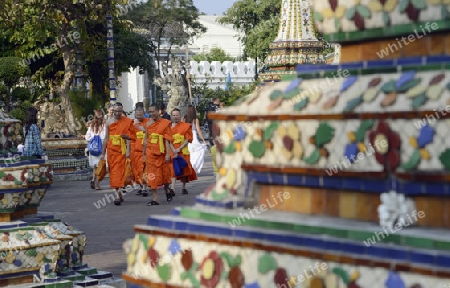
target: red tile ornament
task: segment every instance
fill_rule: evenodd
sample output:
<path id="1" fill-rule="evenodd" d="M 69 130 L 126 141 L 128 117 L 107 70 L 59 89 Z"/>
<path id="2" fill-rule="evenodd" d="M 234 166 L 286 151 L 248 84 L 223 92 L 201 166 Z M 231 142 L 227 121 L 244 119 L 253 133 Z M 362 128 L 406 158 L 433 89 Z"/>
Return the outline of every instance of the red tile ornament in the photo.
<path id="1" fill-rule="evenodd" d="M 193 261 L 192 250 L 184 250 L 181 259 L 181 263 L 185 270 L 188 271 L 190 270 L 193 264 Z"/>
<path id="2" fill-rule="evenodd" d="M 392 131 L 386 122 L 380 121 L 376 129 L 369 133 L 369 139 L 370 143 L 375 151 L 375 158 L 379 164 L 384 165 L 385 169 L 389 171 L 394 172 L 400 164 L 400 156 L 399 152 L 401 144 L 401 140 L 397 132 Z"/>
<path id="3" fill-rule="evenodd" d="M 288 280 L 287 280 L 288 278 L 286 270 L 283 268 L 278 268 L 274 276 L 274 282 L 276 285 L 276 287 L 288 287 L 290 286 Z"/>
<path id="4" fill-rule="evenodd" d="M 229 272 L 229 274 L 228 279 L 230 283 L 232 288 L 239 288 L 244 287 L 245 281 L 245 280 L 244 276 L 241 270 L 238 266 L 234 266 Z"/>
<path id="5" fill-rule="evenodd" d="M 205 286 L 209 288 L 215 288 L 220 281 L 221 274 L 224 269 L 224 265 L 222 260 L 219 255 L 216 251 L 211 251 L 207 257 L 205 257 L 202 263 L 199 268 L 201 272 L 201 283 Z"/>
<path id="6" fill-rule="evenodd" d="M 148 250 L 147 255 L 148 253 L 148 259 L 150 259 L 150 264 L 152 268 L 155 268 L 156 266 L 159 262 L 159 253 L 152 247 L 151 246 Z"/>

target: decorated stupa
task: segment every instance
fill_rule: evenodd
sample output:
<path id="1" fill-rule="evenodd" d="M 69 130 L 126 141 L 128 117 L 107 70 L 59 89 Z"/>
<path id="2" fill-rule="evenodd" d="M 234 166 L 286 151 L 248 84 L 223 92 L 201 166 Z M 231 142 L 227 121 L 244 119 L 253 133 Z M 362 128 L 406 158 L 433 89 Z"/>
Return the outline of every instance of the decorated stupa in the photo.
<path id="1" fill-rule="evenodd" d="M 311 5 L 310 4 L 311 0 L 282 0 L 279 23 L 279 29 L 277 37 L 269 46 L 270 52 L 264 64 L 270 69 L 259 77 L 265 82 L 280 81 L 283 75 L 289 75 L 296 74 L 295 69 L 296 65 L 309 64 L 320 64 L 325 63 L 323 55 L 324 43 L 318 40 L 315 35 L 316 30 L 312 15 Z"/>
<path id="2" fill-rule="evenodd" d="M 83 257 L 87 240 L 85 233 L 54 217 L 52 212 L 39 212 L 38 208 L 47 191 L 53 182 L 53 168 L 46 160 L 22 156 L 18 153 L 17 146 L 23 138 L 22 126 L 20 121 L 11 117 L 0 110 L 0 277 L 0 287 L 37 287 L 43 288 L 50 287 L 125 287 L 122 279 L 115 279 L 111 273 L 99 270 L 84 263 Z"/>
<path id="3" fill-rule="evenodd" d="M 135 226 L 136 236 L 125 244 L 128 266 L 123 278 L 137 287 L 233 287 L 258 288 L 274 287 L 341 288 L 411 288 L 448 287 L 450 283 L 450 104 L 450 5 L 448 1 L 316 0 L 311 5 L 318 30 L 331 42 L 338 42 L 341 46 L 340 65 L 298 65 L 295 73 L 279 82 L 267 84 L 242 101 L 211 116 L 214 120 L 212 132 L 217 144 L 218 177 L 214 185 L 197 198 L 196 206 L 175 208 L 170 216 L 151 215 L 146 225 Z"/>

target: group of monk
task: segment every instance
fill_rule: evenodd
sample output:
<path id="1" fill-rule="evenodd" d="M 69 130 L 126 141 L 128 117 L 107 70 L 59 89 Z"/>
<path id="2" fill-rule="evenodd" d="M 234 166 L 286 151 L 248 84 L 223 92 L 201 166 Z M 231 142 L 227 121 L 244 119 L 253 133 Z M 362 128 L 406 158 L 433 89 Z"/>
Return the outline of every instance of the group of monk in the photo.
<path id="1" fill-rule="evenodd" d="M 182 181 L 183 185 L 182 194 L 189 194 L 185 186 L 187 182 L 197 180 L 197 176 L 190 162 L 188 145 L 193 139 L 192 129 L 190 124 L 181 121 L 181 113 L 179 109 L 174 109 L 171 113 L 172 122 L 161 117 L 159 109 L 156 105 L 150 105 L 148 112 L 150 118 L 144 118 L 145 113 L 143 107 L 136 107 L 134 120 L 124 115 L 122 103 L 116 103 L 113 107 L 113 116 L 106 121 L 106 134 L 102 146 L 103 150 L 100 159 L 104 159 L 106 153 L 109 170 L 110 186 L 116 193 L 115 205 L 121 205 L 125 191 L 126 169 L 127 159 L 130 159 L 134 180 L 134 187 L 138 189 L 138 195 L 148 196 L 148 189 L 152 192 L 153 199 L 147 203 L 148 206 L 159 205 L 158 188 L 163 187 L 167 201 L 171 202 L 176 192 L 169 185 L 176 179 Z M 177 157 L 182 157 L 187 162 L 187 166 L 182 170 L 182 174 L 176 176 L 173 166 L 173 160 Z"/>

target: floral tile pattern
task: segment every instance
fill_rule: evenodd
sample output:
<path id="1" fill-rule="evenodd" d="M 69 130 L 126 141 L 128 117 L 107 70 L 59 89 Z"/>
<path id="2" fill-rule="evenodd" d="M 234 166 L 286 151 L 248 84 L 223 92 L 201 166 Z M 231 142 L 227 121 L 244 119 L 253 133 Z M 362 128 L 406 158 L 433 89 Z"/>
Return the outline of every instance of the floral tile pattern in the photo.
<path id="1" fill-rule="evenodd" d="M 162 236 L 150 236 L 146 234 L 137 234 L 134 238 L 126 241 L 123 246 L 129 260 L 126 275 L 137 280 L 148 280 L 154 283 L 163 283 L 183 287 L 199 287 L 200 283 L 205 287 L 272 287 L 286 285 L 286 287 L 325 287 L 329 288 L 346 287 L 384 287 L 385 282 L 393 283 L 389 287 L 411 287 L 417 283 L 425 287 L 440 287 L 449 281 L 430 276 L 417 275 L 406 272 L 395 273 L 395 280 L 392 274 L 388 269 L 343 264 L 273 252 L 268 252 L 251 248 L 223 245 L 207 242 L 182 239 L 173 239 Z M 178 254 L 172 255 L 168 249 L 173 241 L 177 242 L 180 247 Z M 150 245 L 154 251 L 156 266 L 152 267 L 150 258 L 146 256 Z M 158 267 L 170 267 L 170 274 L 165 274 L 160 273 Z M 407 286 L 392 286 L 400 281 Z"/>
<path id="2" fill-rule="evenodd" d="M 357 172 L 410 172 L 414 171 L 435 172 L 439 170 L 450 169 L 446 155 L 450 154 L 450 143 L 446 134 L 450 126 L 450 121 L 435 121 L 431 119 L 415 119 L 407 120 L 403 119 L 377 120 L 373 119 L 361 120 L 343 120 L 323 121 L 315 120 L 257 121 L 253 122 L 217 121 L 222 131 L 234 131 L 243 130 L 239 133 L 246 137 L 231 137 L 227 134 L 222 139 L 224 147 L 229 147 L 232 142 L 239 142 L 239 150 L 218 153 L 217 163 L 219 168 L 219 176 L 213 192 L 206 195 L 211 200 L 230 200 L 237 195 L 243 197 L 245 192 L 241 188 L 247 184 L 242 182 L 244 172 L 240 169 L 243 163 L 249 164 L 303 168 L 314 168 L 338 172 L 342 171 Z"/>
<path id="3" fill-rule="evenodd" d="M 414 24 L 428 24 L 422 31 L 419 28 L 420 33 L 430 33 L 436 30 L 448 29 L 449 25 L 445 25 L 445 21 L 449 19 L 450 13 L 450 2 L 447 0 L 367 0 L 363 1 L 355 0 L 350 1 L 336 0 L 321 0 L 313 2 L 313 16 L 318 29 L 328 37 L 333 37 L 326 34 L 337 34 L 335 40 L 339 39 L 341 42 L 351 40 L 359 40 L 380 37 L 380 29 L 392 28 L 391 36 L 406 35 L 414 32 L 415 28 Z M 360 31 L 373 31 L 372 33 L 358 34 L 350 38 L 338 32 L 357 32 Z M 433 21 L 436 25 L 436 27 L 429 26 Z"/>

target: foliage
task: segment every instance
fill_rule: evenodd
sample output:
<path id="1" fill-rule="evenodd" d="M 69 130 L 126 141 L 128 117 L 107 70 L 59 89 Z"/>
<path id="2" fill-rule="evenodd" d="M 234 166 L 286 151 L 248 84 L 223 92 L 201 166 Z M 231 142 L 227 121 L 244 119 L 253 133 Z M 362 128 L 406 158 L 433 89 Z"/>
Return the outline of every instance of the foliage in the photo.
<path id="1" fill-rule="evenodd" d="M 237 0 L 224 14 L 224 16 L 220 18 L 219 22 L 225 24 L 230 24 L 239 31 L 243 32 L 243 36 L 239 38 L 244 47 L 244 60 L 248 57 L 252 58 L 265 59 L 268 55 L 270 43 L 276 39 L 278 33 L 281 4 L 282 0 Z M 324 41 L 323 36 L 315 30 L 316 38 L 320 41 Z M 323 54 L 325 55 L 333 51 L 327 47 Z"/>
<path id="2" fill-rule="evenodd" d="M 203 52 L 196 55 L 192 57 L 192 60 L 199 62 L 202 61 L 206 61 L 210 62 L 215 61 L 223 62 L 228 61 L 235 61 L 235 59 L 227 53 L 226 52 L 226 51 L 221 48 L 213 48 L 207 53 Z"/>
<path id="3" fill-rule="evenodd" d="M 19 82 L 21 77 L 29 76 L 31 72 L 28 66 L 26 66 L 21 58 L 17 57 L 2 57 L 0 60 L 0 80 L 2 80 L 6 86 L 11 87 Z"/>
<path id="4" fill-rule="evenodd" d="M 73 74 L 73 61 L 76 49 L 81 49 L 84 53 L 89 78 L 93 84 L 94 91 L 106 97 L 109 78 L 107 62 L 106 34 L 106 17 L 108 6 L 113 17 L 115 44 L 115 69 L 116 75 L 129 70 L 130 66 L 134 68 L 138 66 L 143 68 L 140 70 L 151 69 L 152 59 L 148 52 L 151 52 L 148 39 L 134 32 L 129 22 L 121 20 L 121 13 L 120 9 L 128 1 L 120 0 L 79 0 L 69 1 L 49 0 L 43 1 L 31 0 L 27 1 L 11 0 L 3 0 L 0 4 L 0 43 L 4 44 L 0 52 L 0 56 L 11 55 L 24 57 L 32 72 L 34 81 L 51 88 L 61 88 L 63 97 L 67 97 L 68 91 Z"/>
<path id="5" fill-rule="evenodd" d="M 23 101 L 25 102 L 20 103 L 18 107 L 12 110 L 11 110 L 10 114 L 15 118 L 21 121 L 24 121 L 25 119 L 26 111 L 28 108 L 33 106 L 33 104 L 28 101 Z"/>
<path id="6" fill-rule="evenodd" d="M 244 55 L 246 59 L 248 57 L 253 58 L 265 59 L 268 52 L 268 48 L 271 41 L 275 40 L 278 30 L 279 16 L 281 4 L 281 0 L 238 0 L 229 8 L 219 20 L 220 23 L 233 25 L 233 27 L 239 31 L 243 32 L 243 36 L 239 39 L 244 46 Z"/>
<path id="7" fill-rule="evenodd" d="M 32 95 L 29 88 L 23 87 L 14 87 L 11 94 L 13 101 L 18 101 L 22 102 L 24 101 L 28 101 L 32 100 Z"/>
<path id="8" fill-rule="evenodd" d="M 173 0 L 166 1 L 154 0 L 150 0 L 141 4 L 135 9 L 126 14 L 125 18 L 129 20 L 134 24 L 136 28 L 152 40 L 154 47 L 154 57 L 157 63 L 161 63 L 161 54 L 167 54 L 167 59 L 170 57 L 173 46 L 181 46 L 185 44 L 193 37 L 197 37 L 202 33 L 206 32 L 206 28 L 197 20 L 200 15 L 199 10 L 195 7 L 192 0 L 177 1 Z M 163 51 L 163 48 L 168 51 Z"/>
<path id="9" fill-rule="evenodd" d="M 0 97 L 5 94 L 7 93 L 8 89 L 9 88 L 5 85 L 1 83 L 0 84 Z"/>
<path id="10" fill-rule="evenodd" d="M 41 98 L 50 94 L 48 87 L 44 86 L 37 86 L 35 87 L 34 87 L 32 95 L 32 100 L 31 102 L 33 103 L 37 101 Z M 57 98 L 55 99 L 60 99 L 61 98 Z M 54 99 L 56 98 L 52 98 Z"/>
<path id="11" fill-rule="evenodd" d="M 102 105 L 103 101 L 101 95 L 96 95 L 94 94 L 92 98 L 85 98 L 85 91 L 74 91 L 69 91 L 69 97 L 71 102 L 74 115 L 76 119 L 87 119 L 88 116 L 93 114 L 94 110 L 103 108 Z M 82 133 L 86 132 L 86 128 L 83 121 L 80 121 L 83 127 L 79 127 Z"/>
<path id="12" fill-rule="evenodd" d="M 218 97 L 220 101 L 225 103 L 225 106 L 230 106 L 245 97 L 254 92 L 257 83 L 255 81 L 249 85 L 245 86 L 240 86 L 230 83 L 228 90 L 222 89 L 218 87 L 214 89 L 208 87 L 208 83 L 195 84 L 195 80 L 192 87 L 192 93 L 194 97 L 200 99 L 197 107 L 197 111 L 199 114 L 199 119 L 200 121 L 204 120 L 205 113 L 210 103 L 214 97 Z"/>

